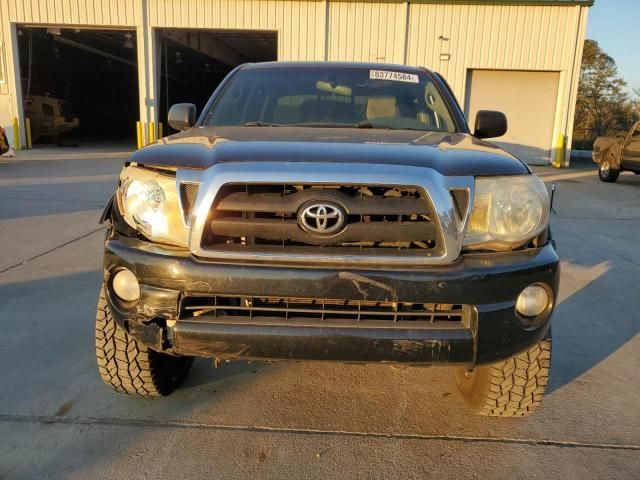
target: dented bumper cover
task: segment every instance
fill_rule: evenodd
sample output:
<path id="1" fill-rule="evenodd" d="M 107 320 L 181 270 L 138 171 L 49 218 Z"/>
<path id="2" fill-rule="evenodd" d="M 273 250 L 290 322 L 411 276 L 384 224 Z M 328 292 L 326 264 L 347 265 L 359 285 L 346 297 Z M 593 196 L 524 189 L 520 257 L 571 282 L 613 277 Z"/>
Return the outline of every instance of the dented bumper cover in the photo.
<path id="1" fill-rule="evenodd" d="M 197 260 L 186 251 L 120 236 L 112 231 L 106 240 L 104 272 L 107 297 L 116 321 L 138 340 L 158 351 L 176 354 L 224 358 L 296 359 L 427 364 L 451 363 L 468 366 L 490 363 L 513 356 L 539 341 L 549 328 L 550 311 L 533 323 L 523 320 L 515 311 L 516 299 L 523 289 L 534 282 L 545 283 L 556 293 L 559 275 L 558 256 L 551 245 L 517 252 L 463 255 L 455 264 L 396 270 L 326 268 L 317 266 L 306 268 L 269 265 L 226 264 Z M 471 313 L 463 328 L 442 327 L 436 322 L 431 326 L 416 328 L 410 326 L 331 323 L 235 322 L 230 318 L 201 321 L 180 318 L 180 303 L 184 296 L 197 294 L 330 298 L 403 302 L 458 304 L 471 305 Z M 124 266 L 136 274 L 141 288 L 141 299 L 133 304 L 123 304 L 110 292 L 109 279 L 113 273 Z"/>

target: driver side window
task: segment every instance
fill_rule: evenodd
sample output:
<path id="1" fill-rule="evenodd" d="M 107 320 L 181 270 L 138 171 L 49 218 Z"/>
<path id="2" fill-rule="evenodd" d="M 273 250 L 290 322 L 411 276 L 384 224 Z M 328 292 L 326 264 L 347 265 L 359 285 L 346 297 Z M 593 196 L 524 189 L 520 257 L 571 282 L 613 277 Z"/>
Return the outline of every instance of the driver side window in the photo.
<path id="1" fill-rule="evenodd" d="M 52 117 L 54 116 L 54 111 L 52 106 L 48 104 L 44 103 L 42 105 L 42 112 L 45 116 Z"/>

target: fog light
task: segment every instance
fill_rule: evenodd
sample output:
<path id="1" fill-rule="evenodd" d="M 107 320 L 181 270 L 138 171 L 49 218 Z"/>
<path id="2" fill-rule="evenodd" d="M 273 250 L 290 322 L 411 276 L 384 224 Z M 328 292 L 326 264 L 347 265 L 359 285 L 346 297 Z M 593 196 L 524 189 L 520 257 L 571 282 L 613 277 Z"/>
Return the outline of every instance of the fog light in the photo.
<path id="1" fill-rule="evenodd" d="M 136 277 L 129 269 L 121 269 L 113 276 L 112 283 L 112 288 L 115 294 L 122 300 L 128 302 L 133 302 L 138 300 L 140 296 L 140 288 Z"/>
<path id="2" fill-rule="evenodd" d="M 519 314 L 526 317 L 535 317 L 543 313 L 549 305 L 550 301 L 550 297 L 546 288 L 538 284 L 532 284 L 524 289 L 518 297 L 516 305 L 516 309 Z"/>

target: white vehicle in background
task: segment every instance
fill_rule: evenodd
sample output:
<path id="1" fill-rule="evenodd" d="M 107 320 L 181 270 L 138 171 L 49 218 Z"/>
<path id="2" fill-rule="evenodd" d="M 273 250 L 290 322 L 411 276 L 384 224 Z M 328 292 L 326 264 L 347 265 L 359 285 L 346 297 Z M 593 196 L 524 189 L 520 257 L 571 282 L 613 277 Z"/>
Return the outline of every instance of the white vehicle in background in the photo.
<path id="1" fill-rule="evenodd" d="M 73 117 L 68 114 L 70 104 L 63 100 L 47 96 L 41 96 L 31 95 L 24 100 L 25 117 L 30 119 L 32 141 L 36 142 L 45 137 L 53 139 L 54 142 L 58 143 L 61 135 L 76 129 L 80 126 L 80 121 L 78 117 Z"/>

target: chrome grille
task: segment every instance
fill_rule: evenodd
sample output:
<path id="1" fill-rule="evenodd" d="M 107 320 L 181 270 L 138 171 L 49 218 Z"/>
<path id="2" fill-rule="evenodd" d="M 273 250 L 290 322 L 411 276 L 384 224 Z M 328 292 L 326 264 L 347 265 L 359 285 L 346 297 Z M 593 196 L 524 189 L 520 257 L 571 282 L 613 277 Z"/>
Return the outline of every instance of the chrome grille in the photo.
<path id="1" fill-rule="evenodd" d="M 416 188 L 391 186 L 276 185 L 242 185 L 234 184 L 223 187 L 218 194 L 211 211 L 202 245 L 204 249 L 237 251 L 255 249 L 277 252 L 285 247 L 294 249 L 298 252 L 312 250 L 328 253 L 355 250 L 365 253 L 373 253 L 382 249 L 426 252 L 438 247 L 437 230 L 434 223 L 432 209 Z M 346 224 L 342 230 L 330 236 L 317 235 L 300 227 L 298 217 L 301 208 L 311 202 L 330 202 L 343 208 L 346 215 Z"/>
<path id="2" fill-rule="evenodd" d="M 236 162 L 220 162 L 204 170 L 178 169 L 177 175 L 179 183 L 192 182 L 201 184 L 190 218 L 189 250 L 196 258 L 220 261 L 270 263 L 274 264 L 368 266 L 379 268 L 385 266 L 414 268 L 412 267 L 450 264 L 459 258 L 462 245 L 465 219 L 460 218 L 459 211 L 450 192 L 458 188 L 469 191 L 469 198 L 473 198 L 474 180 L 473 176 L 445 176 L 430 168 L 384 164 L 364 164 L 328 162 L 260 161 L 240 161 Z M 243 185 L 256 186 L 260 185 L 279 186 L 278 193 L 286 185 L 321 186 L 328 187 L 332 185 L 351 186 L 367 185 L 376 189 L 379 185 L 402 186 L 415 189 L 430 210 L 429 220 L 436 230 L 435 245 L 429 248 L 382 248 L 361 244 L 357 246 L 311 245 L 280 244 L 250 245 L 250 237 L 239 243 L 216 243 L 221 239 L 214 236 L 211 224 L 220 195 L 228 186 L 238 186 L 240 178 Z"/>

